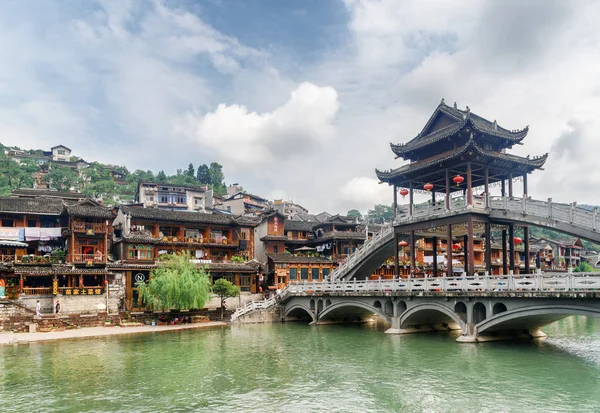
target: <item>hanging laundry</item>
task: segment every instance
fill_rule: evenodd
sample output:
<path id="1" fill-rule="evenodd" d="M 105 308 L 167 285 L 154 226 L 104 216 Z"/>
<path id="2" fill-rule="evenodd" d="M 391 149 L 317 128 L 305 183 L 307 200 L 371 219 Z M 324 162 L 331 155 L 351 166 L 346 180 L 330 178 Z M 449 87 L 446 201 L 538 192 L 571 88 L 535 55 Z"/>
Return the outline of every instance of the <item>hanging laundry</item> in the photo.
<path id="1" fill-rule="evenodd" d="M 19 241 L 20 228 L 14 228 L 2 227 L 4 228 L 0 228 L 0 239 L 7 240 Z"/>
<path id="2" fill-rule="evenodd" d="M 24 228 L 24 232 L 25 240 L 29 241 L 33 241 L 40 240 L 40 228 L 34 227 L 26 227 L 28 228 Z"/>

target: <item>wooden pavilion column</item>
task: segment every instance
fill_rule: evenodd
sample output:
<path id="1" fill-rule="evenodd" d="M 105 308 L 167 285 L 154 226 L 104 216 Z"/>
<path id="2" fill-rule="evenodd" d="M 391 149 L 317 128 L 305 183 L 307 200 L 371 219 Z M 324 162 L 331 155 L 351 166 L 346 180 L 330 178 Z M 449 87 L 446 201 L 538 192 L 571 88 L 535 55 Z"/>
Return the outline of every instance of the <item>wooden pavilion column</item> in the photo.
<path id="1" fill-rule="evenodd" d="M 446 169 L 446 193 L 445 197 L 446 209 L 449 210 L 450 208 L 450 180 L 449 171 L 450 170 Z"/>
<path id="2" fill-rule="evenodd" d="M 452 225 L 448 223 L 447 230 L 447 272 L 448 270 L 447 276 L 452 276 L 453 272 L 451 271 L 453 270 L 452 263 L 452 244 L 453 246 L 452 239 Z"/>
<path id="3" fill-rule="evenodd" d="M 509 272 L 509 274 L 512 270 L 514 275 L 515 260 L 515 256 L 514 255 L 515 251 L 514 244 L 514 224 L 509 224 L 509 255 L 510 253 L 509 262 L 510 267 Z"/>
<path id="4" fill-rule="evenodd" d="M 486 209 L 489 208 L 490 204 L 489 185 L 489 167 L 486 165 L 484 169 L 484 190 L 486 199 L 485 200 L 485 205 Z"/>
<path id="5" fill-rule="evenodd" d="M 523 227 L 524 233 L 524 242 L 525 264 L 525 272 L 526 274 L 530 274 L 530 260 L 529 255 L 530 251 L 529 238 L 529 228 L 530 227 L 527 226 Z"/>
<path id="6" fill-rule="evenodd" d="M 410 239 L 409 243 L 410 251 L 411 273 L 412 271 L 414 276 L 415 262 L 415 231 L 411 229 L 410 234 Z"/>
<path id="7" fill-rule="evenodd" d="M 503 275 L 508 275 L 508 271 L 507 242 L 507 233 L 506 229 L 502 229 L 502 253 L 503 271 Z"/>
<path id="8" fill-rule="evenodd" d="M 472 179 L 472 169 L 471 162 L 468 162 L 467 165 L 467 205 L 472 205 L 473 203 Z"/>
<path id="9" fill-rule="evenodd" d="M 397 187 L 394 183 L 393 188 L 393 209 L 394 207 L 393 214 L 393 221 L 396 221 L 397 215 Z"/>
<path id="10" fill-rule="evenodd" d="M 432 204 L 435 204 L 435 188 L 431 190 L 432 198 Z"/>
<path id="11" fill-rule="evenodd" d="M 490 224 L 489 222 L 485 224 L 485 266 L 487 274 L 487 275 L 491 275 L 492 271 L 491 258 L 491 222 Z"/>
<path id="12" fill-rule="evenodd" d="M 508 189 L 508 196 L 512 198 L 513 196 L 513 175 L 511 174 L 509 174 Z"/>
<path id="13" fill-rule="evenodd" d="M 506 180 L 502 179 L 501 184 L 501 195 L 502 197 L 506 196 L 506 186 L 505 181 Z"/>
<path id="14" fill-rule="evenodd" d="M 527 174 L 526 172 L 523 176 L 523 198 L 527 198 L 528 196 L 528 189 L 527 178 Z"/>
<path id="15" fill-rule="evenodd" d="M 437 237 L 434 236 L 432 239 L 432 243 L 433 263 L 433 277 L 437 277 L 438 266 L 437 257 Z"/>
<path id="16" fill-rule="evenodd" d="M 468 275 L 472 276 L 475 274 L 474 251 L 474 233 L 473 222 L 472 217 L 469 216 L 467 224 L 467 241 L 468 249 L 467 253 L 468 259 Z"/>
<path id="17" fill-rule="evenodd" d="M 409 183 L 409 217 L 412 218 L 413 212 L 413 183 L 411 180 Z"/>
<path id="18" fill-rule="evenodd" d="M 399 278 L 399 256 L 398 233 L 394 231 L 394 276 L 395 278 Z"/>

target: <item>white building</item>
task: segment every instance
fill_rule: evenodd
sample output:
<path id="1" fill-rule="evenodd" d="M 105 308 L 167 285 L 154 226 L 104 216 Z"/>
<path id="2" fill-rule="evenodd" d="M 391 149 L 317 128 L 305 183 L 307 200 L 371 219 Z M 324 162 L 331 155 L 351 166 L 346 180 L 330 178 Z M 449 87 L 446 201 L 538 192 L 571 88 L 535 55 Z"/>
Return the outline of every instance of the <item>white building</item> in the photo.
<path id="1" fill-rule="evenodd" d="M 213 207 L 213 191 L 204 186 L 194 186 L 167 184 L 148 182 L 139 182 L 136 197 L 136 201 L 140 203 L 145 207 L 175 210 L 184 210 L 205 212 L 210 211 Z"/>
<path id="2" fill-rule="evenodd" d="M 59 145 L 51 148 L 52 154 L 52 160 L 54 161 L 58 161 L 69 162 L 71 158 L 71 149 L 63 145 Z"/>

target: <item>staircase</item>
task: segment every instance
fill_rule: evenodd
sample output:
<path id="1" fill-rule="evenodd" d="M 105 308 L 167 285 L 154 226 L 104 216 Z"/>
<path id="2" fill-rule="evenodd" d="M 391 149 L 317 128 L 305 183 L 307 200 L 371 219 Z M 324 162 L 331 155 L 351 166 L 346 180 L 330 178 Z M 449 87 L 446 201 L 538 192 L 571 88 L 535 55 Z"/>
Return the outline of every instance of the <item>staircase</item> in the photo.
<path id="1" fill-rule="evenodd" d="M 262 301 L 254 301 L 250 302 L 243 306 L 235 310 L 231 317 L 231 321 L 233 322 L 242 316 L 253 311 L 262 310 L 268 309 L 275 306 L 277 303 L 276 297 L 272 297 Z"/>

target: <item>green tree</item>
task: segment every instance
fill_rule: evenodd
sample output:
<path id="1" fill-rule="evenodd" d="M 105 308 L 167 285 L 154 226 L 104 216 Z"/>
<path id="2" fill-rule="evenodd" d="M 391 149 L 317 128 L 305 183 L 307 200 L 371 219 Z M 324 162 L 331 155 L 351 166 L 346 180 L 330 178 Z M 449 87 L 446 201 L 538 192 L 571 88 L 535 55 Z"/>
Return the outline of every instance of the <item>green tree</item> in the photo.
<path id="1" fill-rule="evenodd" d="M 216 295 L 220 297 L 221 320 L 224 316 L 225 300 L 230 297 L 235 297 L 239 295 L 240 291 L 239 287 L 235 286 L 229 281 L 223 278 L 220 278 L 214 282 L 212 288 L 212 292 Z"/>
<path id="2" fill-rule="evenodd" d="M 209 167 L 205 164 L 203 164 L 198 166 L 196 177 L 199 182 L 203 184 L 210 184 L 210 172 Z"/>
<path id="3" fill-rule="evenodd" d="M 162 169 L 156 176 L 156 180 L 160 183 L 166 183 L 167 181 L 168 180 L 166 175 Z"/>
<path id="4" fill-rule="evenodd" d="M 385 222 L 390 222 L 393 218 L 393 205 L 387 206 L 389 205 L 376 204 L 373 209 L 368 211 L 369 219 L 375 223 L 382 224 Z"/>
<path id="5" fill-rule="evenodd" d="M 194 179 L 196 179 L 195 173 L 195 169 L 192 163 L 190 163 L 186 172 L 186 175 Z"/>
<path id="6" fill-rule="evenodd" d="M 358 218 L 360 221 L 362 218 L 362 214 L 356 209 L 352 209 L 347 212 L 347 216 L 351 218 Z"/>
<path id="7" fill-rule="evenodd" d="M 81 182 L 81 180 L 77 173 L 72 169 L 68 167 L 65 167 L 55 164 L 50 165 L 48 174 L 44 177 L 44 181 L 48 183 L 50 187 L 56 189 L 60 191 L 69 191 L 73 187 L 78 186 Z"/>
<path id="8" fill-rule="evenodd" d="M 172 309 L 179 310 L 202 309 L 209 298 L 210 286 L 209 277 L 204 268 L 198 267 L 190 261 L 191 257 L 188 251 L 180 254 L 166 256 L 161 262 L 159 266 L 151 271 L 149 283 L 139 282 L 137 284 L 141 298 L 147 306 L 156 310 L 167 311 Z"/>
<path id="9" fill-rule="evenodd" d="M 594 268 L 588 263 L 587 262 L 583 262 L 573 269 L 573 272 L 594 272 Z"/>
<path id="10" fill-rule="evenodd" d="M 226 192 L 226 187 L 224 181 L 224 175 L 222 169 L 222 165 L 216 162 L 210 163 L 209 172 L 210 184 L 211 184 L 214 192 L 218 195 L 224 195 Z"/>

